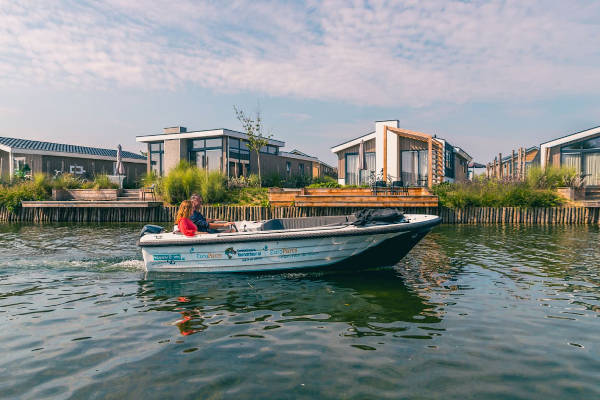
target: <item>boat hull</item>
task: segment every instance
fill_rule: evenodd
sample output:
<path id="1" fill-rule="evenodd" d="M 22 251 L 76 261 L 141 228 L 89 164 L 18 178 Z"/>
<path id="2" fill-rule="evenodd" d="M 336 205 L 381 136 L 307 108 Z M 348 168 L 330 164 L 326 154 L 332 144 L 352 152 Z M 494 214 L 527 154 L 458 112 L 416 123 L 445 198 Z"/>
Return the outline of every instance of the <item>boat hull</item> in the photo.
<path id="1" fill-rule="evenodd" d="M 367 229 L 363 231 L 356 229 L 352 232 L 341 231 L 336 234 L 302 236 L 301 234 L 284 237 L 276 235 L 272 238 L 240 240 L 225 241 L 208 243 L 172 244 L 167 246 L 156 245 L 141 246 L 146 268 L 148 272 L 257 272 L 281 270 L 292 270 L 312 268 L 369 267 L 393 265 L 408 253 L 438 222 L 439 218 L 425 223 L 417 224 L 413 227 L 401 226 L 397 229 Z"/>

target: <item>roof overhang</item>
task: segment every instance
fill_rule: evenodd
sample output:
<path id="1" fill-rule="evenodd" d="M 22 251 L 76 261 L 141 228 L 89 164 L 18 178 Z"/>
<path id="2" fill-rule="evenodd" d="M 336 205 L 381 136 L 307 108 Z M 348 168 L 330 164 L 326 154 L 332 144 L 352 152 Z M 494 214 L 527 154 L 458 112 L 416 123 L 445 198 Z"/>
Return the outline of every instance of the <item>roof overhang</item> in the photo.
<path id="1" fill-rule="evenodd" d="M 157 142 L 174 139 L 191 139 L 221 136 L 228 136 L 243 139 L 247 139 L 247 135 L 242 132 L 226 129 L 214 129 L 212 130 L 196 131 L 180 133 L 163 134 L 159 134 L 136 136 L 136 141 L 146 143 Z M 268 144 L 280 147 L 285 146 L 285 142 L 273 139 L 268 139 Z"/>
<path id="2" fill-rule="evenodd" d="M 376 137 L 375 132 L 374 132 L 367 134 L 360 137 L 333 147 L 331 149 L 332 153 L 336 153 L 343 150 L 354 146 L 360 144 L 361 141 L 365 141 L 373 139 Z"/>
<path id="3" fill-rule="evenodd" d="M 293 153 L 279 151 L 279 156 L 287 158 L 297 159 L 302 160 L 314 162 L 319 162 L 318 158 L 309 156 L 305 156 Z"/>
<path id="4" fill-rule="evenodd" d="M 465 159 L 469 162 L 473 161 L 472 160 L 472 157 L 467 153 L 459 147 L 454 147 L 453 145 L 454 152 L 456 153 Z"/>
<path id="5" fill-rule="evenodd" d="M 540 161 L 541 167 L 544 168 L 546 164 L 547 153 L 550 148 L 569 143 L 578 140 L 584 139 L 590 136 L 600 134 L 600 126 L 586 130 L 569 135 L 547 142 L 540 144 L 540 150 L 541 154 Z"/>

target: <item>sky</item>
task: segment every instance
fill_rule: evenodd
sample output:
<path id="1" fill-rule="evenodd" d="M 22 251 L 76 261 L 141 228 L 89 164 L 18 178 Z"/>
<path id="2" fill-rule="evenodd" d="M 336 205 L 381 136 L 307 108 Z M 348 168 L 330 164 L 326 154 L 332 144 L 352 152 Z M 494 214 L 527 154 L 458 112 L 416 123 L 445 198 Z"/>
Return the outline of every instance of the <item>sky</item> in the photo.
<path id="1" fill-rule="evenodd" d="M 469 152 L 477 162 L 489 162 L 495 155 L 600 125 L 600 0 L 458 1 L 440 0 L 378 1 L 151 1 L 0 0 L 0 136 L 15 137 L 112 148 L 119 144 L 133 152 L 144 148 L 134 140 L 136 135 L 160 133 L 163 127 L 181 125 L 193 130 L 220 128 L 241 129 L 233 110 L 234 105 L 251 113 L 260 108 L 267 131 L 286 143 L 287 150 L 297 148 L 334 165 L 330 147 L 374 130 L 374 120 L 399 119 L 400 127 L 438 135 Z"/>

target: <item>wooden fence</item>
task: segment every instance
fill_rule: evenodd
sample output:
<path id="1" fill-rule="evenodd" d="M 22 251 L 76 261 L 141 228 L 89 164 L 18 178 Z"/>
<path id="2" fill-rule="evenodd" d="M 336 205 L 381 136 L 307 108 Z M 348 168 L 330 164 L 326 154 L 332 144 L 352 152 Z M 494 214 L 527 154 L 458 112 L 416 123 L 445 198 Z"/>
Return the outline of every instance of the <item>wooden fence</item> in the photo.
<path id="1" fill-rule="evenodd" d="M 406 213 L 432 214 L 441 216 L 444 223 L 455 224 L 594 224 L 600 224 L 600 208 L 572 207 L 550 208 L 514 208 L 510 207 L 498 208 L 485 207 L 477 208 L 453 209 L 442 207 L 412 207 L 401 209 Z M 154 222 L 161 223 L 174 221 L 177 208 L 169 206 L 148 208 L 22 208 L 14 214 L 5 209 L 0 209 L 0 222 L 31 222 L 35 223 L 54 222 L 86 222 L 90 223 L 111 222 Z M 202 212 L 208 218 L 231 221 L 314 216 L 344 215 L 353 213 L 361 208 L 335 207 L 293 207 L 227 206 L 204 206 Z"/>

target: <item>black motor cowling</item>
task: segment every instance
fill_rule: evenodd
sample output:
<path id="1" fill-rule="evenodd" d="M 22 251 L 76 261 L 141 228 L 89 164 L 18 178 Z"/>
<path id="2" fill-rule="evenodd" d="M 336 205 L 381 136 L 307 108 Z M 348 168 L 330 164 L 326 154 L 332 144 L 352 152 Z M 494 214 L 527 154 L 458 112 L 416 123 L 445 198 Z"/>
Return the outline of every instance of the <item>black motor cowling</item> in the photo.
<path id="1" fill-rule="evenodd" d="M 139 237 L 141 237 L 147 234 L 159 234 L 165 231 L 163 227 L 155 225 L 145 225 L 142 229 L 140 233 Z"/>

